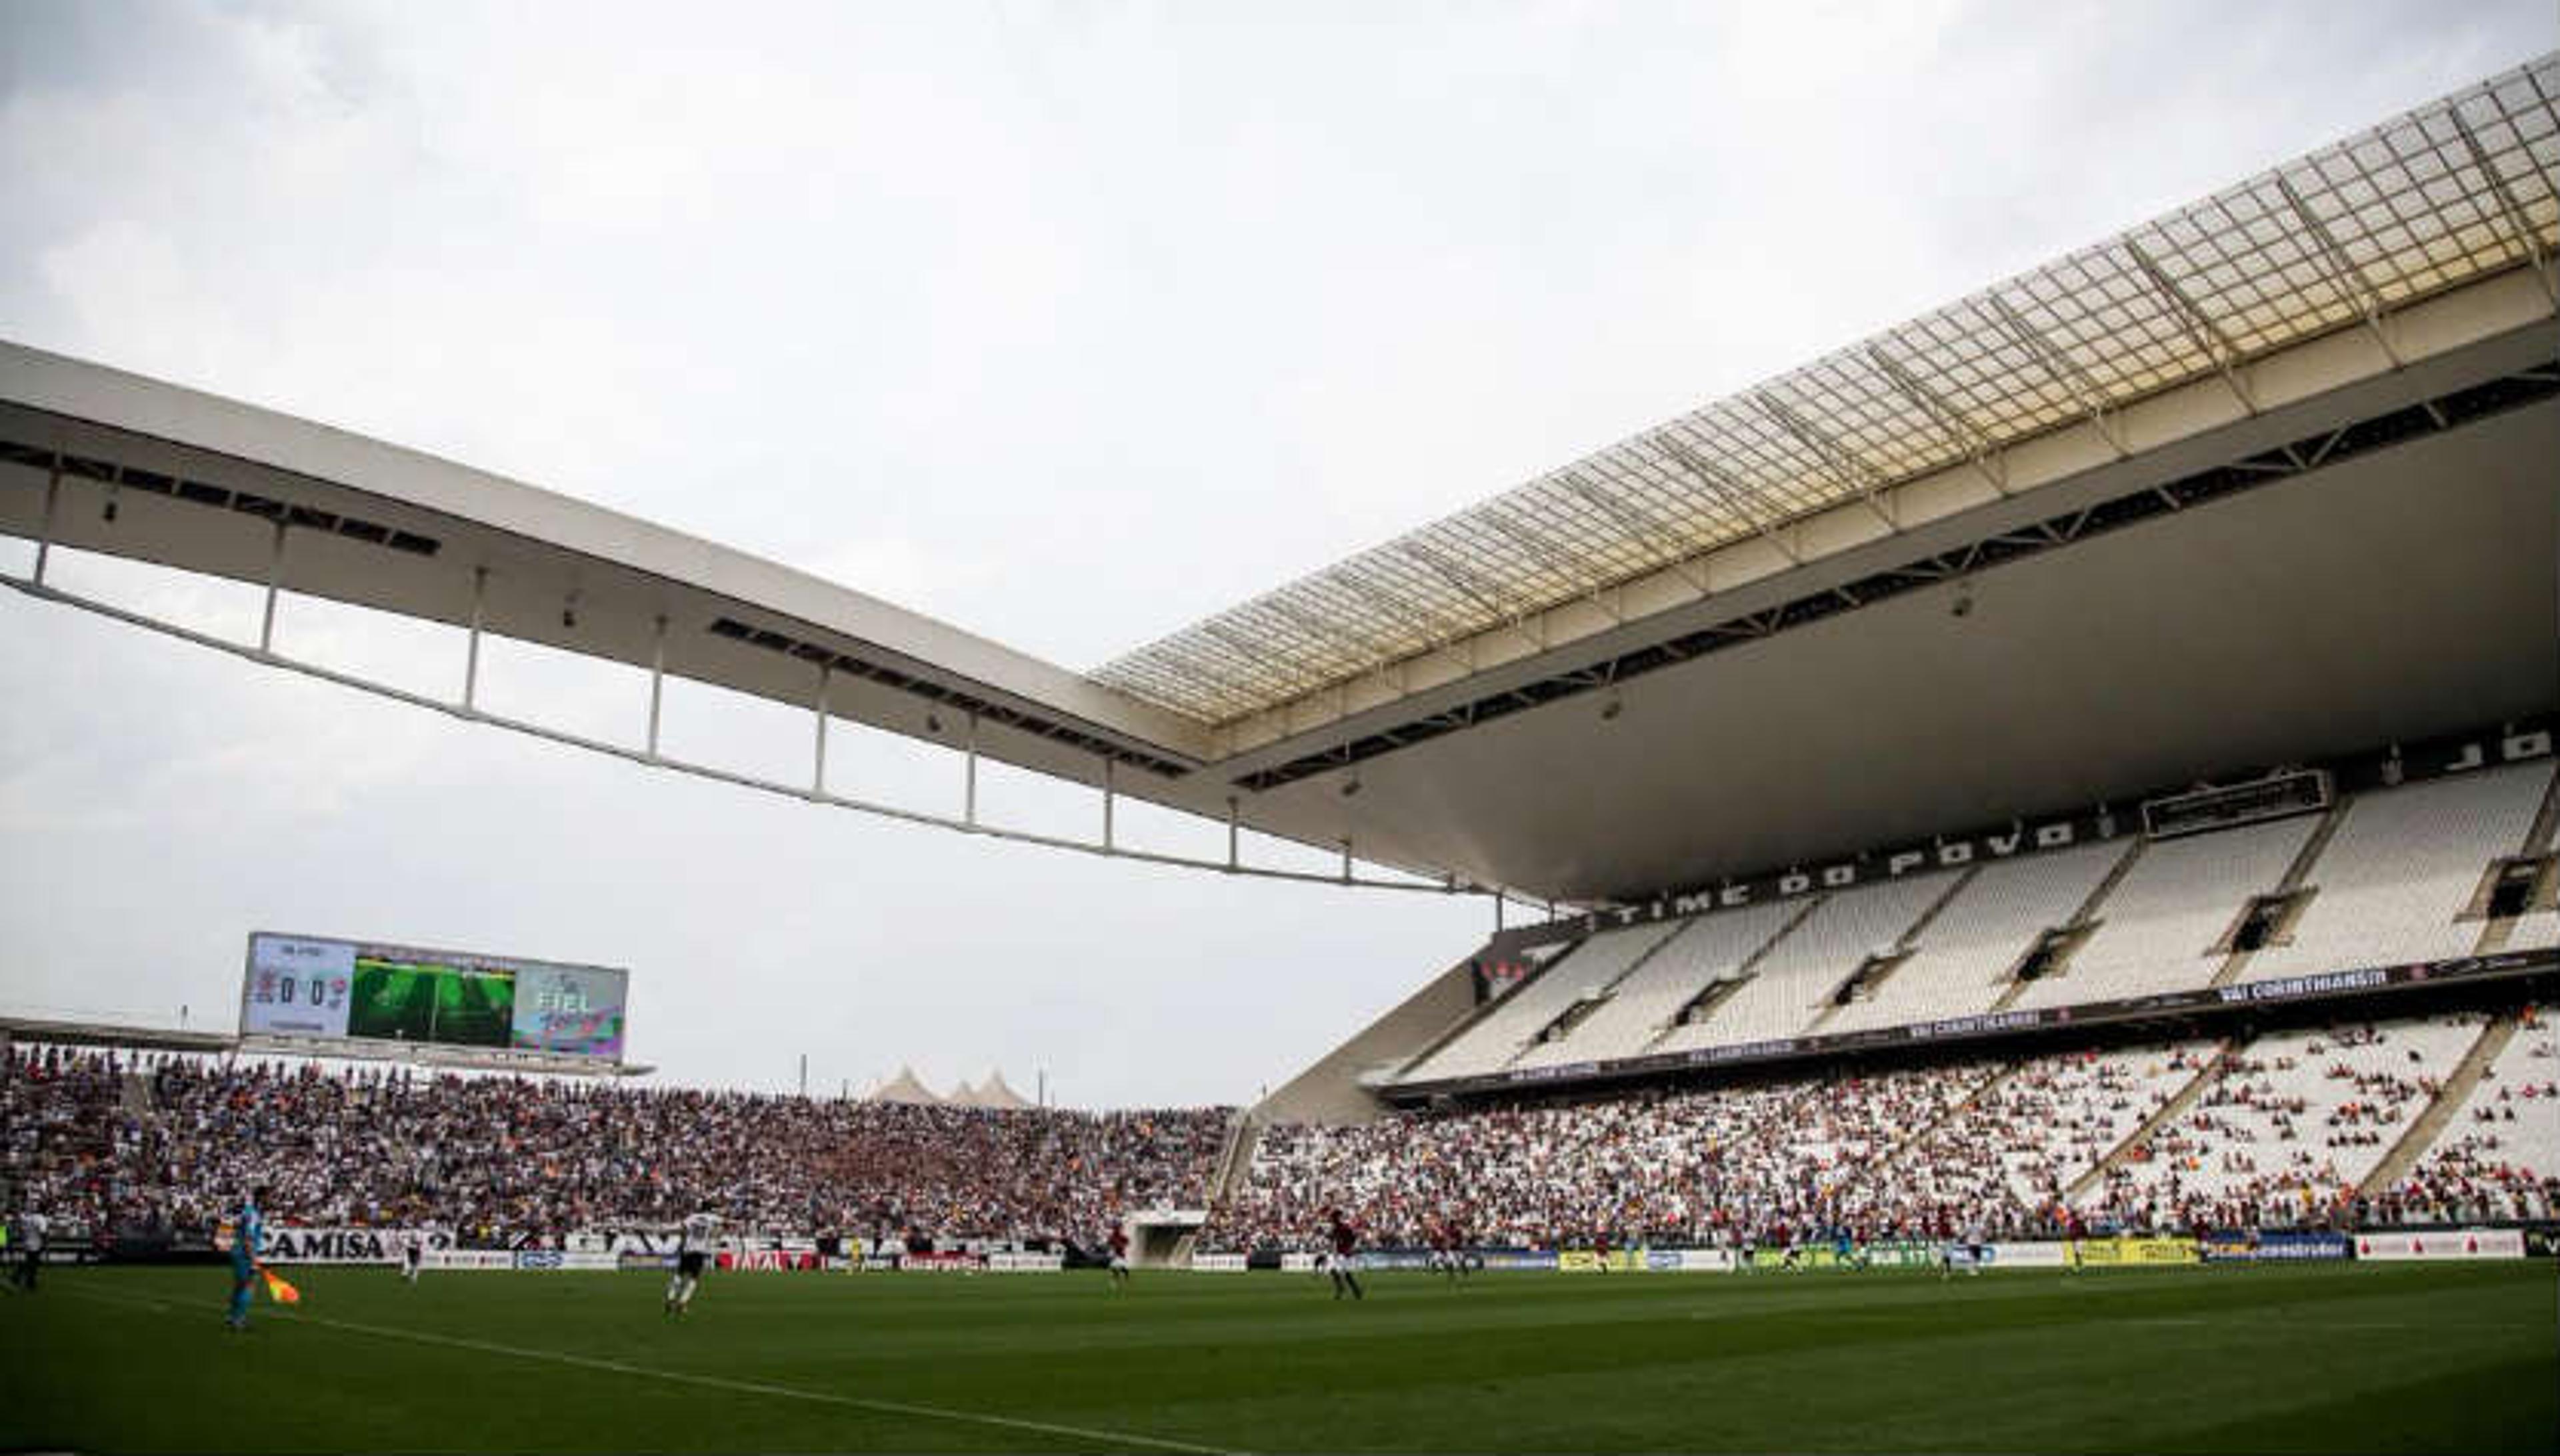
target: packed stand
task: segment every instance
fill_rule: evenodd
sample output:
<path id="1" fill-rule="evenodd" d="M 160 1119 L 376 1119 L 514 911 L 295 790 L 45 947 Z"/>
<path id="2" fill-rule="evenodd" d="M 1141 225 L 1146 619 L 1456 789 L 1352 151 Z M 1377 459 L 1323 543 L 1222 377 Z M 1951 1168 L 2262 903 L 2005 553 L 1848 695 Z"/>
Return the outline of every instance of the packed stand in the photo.
<path id="1" fill-rule="evenodd" d="M 266 1188 L 271 1217 L 308 1224 L 430 1225 L 511 1243 L 614 1226 L 664 1226 L 706 1207 L 740 1227 L 779 1232 L 919 1232 L 932 1238 L 1095 1238 L 1127 1209 L 1201 1206 L 1233 1111 L 1221 1108 L 1100 1113 L 927 1106 L 683 1090 L 638 1090 L 570 1080 L 419 1073 L 402 1068 L 354 1070 L 20 1048 L 0 1065 L 0 1176 L 61 1224 L 91 1230 L 208 1230 L 249 1187 Z"/>
<path id="2" fill-rule="evenodd" d="M 1406 1116 L 1347 1127 L 1279 1125 L 1264 1130 L 1244 1182 L 1214 1213 L 1202 1244 L 1222 1249 L 1317 1248 L 1327 1210 L 1344 1209 L 1380 1245 L 1422 1246 L 1449 1224 L 1486 1245 L 1774 1243 L 1843 1231 L 1862 1239 L 1939 1236 L 1977 1212 L 1910 1196 L 1900 1154 L 1994 1074 L 1986 1062 L 1742 1088 L 1658 1094 L 1598 1103 Z"/>

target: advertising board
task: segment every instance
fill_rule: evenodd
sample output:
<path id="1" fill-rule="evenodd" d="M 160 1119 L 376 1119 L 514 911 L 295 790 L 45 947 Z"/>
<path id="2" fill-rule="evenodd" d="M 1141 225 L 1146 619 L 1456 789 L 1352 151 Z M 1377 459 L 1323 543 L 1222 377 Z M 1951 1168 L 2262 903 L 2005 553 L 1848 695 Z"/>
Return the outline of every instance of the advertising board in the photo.
<path id="1" fill-rule="evenodd" d="M 356 1264 L 385 1265 L 398 1263 L 408 1238 L 423 1236 L 428 1252 L 452 1247 L 452 1236 L 448 1231 L 359 1227 L 305 1227 L 268 1224 L 262 1231 L 258 1256 L 261 1262 L 279 1264 Z"/>
<path id="2" fill-rule="evenodd" d="M 2355 1241 L 2355 1257 L 2361 1260 L 2390 1261 L 2432 1260 L 2518 1259 L 2526 1256 L 2524 1233 L 2519 1229 L 2467 1228 L 2446 1230 L 2375 1232 L 2358 1235 Z"/>
<path id="3" fill-rule="evenodd" d="M 2199 1237 L 2199 1252 L 2205 1262 L 2260 1261 L 2307 1261 L 2345 1260 L 2353 1255 L 2353 1243 L 2346 1234 L 2315 1230 L 2215 1230 Z"/>
<path id="4" fill-rule="evenodd" d="M 2191 1237 L 2147 1237 L 2121 1236 L 2113 1238 L 2086 1239 L 2081 1242 L 2081 1260 L 2084 1265 L 2135 1265 L 2194 1263 L 2201 1260 L 2198 1241 Z"/>

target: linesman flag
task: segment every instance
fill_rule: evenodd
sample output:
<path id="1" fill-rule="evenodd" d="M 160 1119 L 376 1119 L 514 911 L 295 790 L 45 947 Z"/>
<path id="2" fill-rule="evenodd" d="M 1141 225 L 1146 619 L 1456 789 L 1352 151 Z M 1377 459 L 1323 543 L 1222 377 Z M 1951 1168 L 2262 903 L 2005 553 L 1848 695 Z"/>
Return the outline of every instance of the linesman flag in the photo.
<path id="1" fill-rule="evenodd" d="M 279 1304 L 291 1305 L 298 1304 L 301 1297 L 298 1289 L 272 1270 L 260 1265 L 257 1270 L 263 1277 L 266 1288 L 272 1300 Z"/>

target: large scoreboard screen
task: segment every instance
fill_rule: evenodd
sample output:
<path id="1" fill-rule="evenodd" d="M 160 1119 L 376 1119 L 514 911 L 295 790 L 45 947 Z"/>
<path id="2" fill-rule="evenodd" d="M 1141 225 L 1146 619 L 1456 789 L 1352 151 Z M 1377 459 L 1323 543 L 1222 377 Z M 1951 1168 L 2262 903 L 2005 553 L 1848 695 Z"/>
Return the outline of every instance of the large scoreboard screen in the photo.
<path id="1" fill-rule="evenodd" d="M 617 969 L 258 931 L 249 937 L 240 1030 L 244 1035 L 531 1052 L 620 1060 L 624 1051 L 627 972 Z"/>

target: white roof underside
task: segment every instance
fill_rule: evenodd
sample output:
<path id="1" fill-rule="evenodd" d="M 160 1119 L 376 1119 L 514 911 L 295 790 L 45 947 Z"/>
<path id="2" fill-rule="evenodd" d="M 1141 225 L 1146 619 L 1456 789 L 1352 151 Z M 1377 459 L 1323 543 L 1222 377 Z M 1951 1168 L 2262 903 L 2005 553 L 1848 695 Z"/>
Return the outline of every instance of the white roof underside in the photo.
<path id="1" fill-rule="evenodd" d="M 1232 722 L 1883 490 L 2172 388 L 2223 373 L 2319 334 L 2359 325 L 2409 301 L 2550 255 L 2559 237 L 2560 53 L 2556 53 L 1563 466 L 1473 507 L 1201 621 L 1095 670 L 1099 682 L 1210 725 Z"/>

